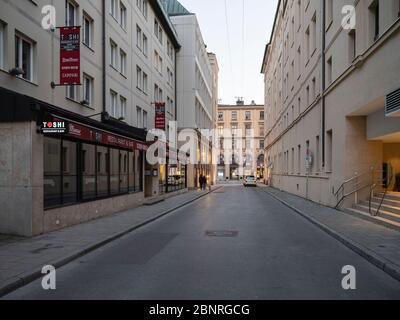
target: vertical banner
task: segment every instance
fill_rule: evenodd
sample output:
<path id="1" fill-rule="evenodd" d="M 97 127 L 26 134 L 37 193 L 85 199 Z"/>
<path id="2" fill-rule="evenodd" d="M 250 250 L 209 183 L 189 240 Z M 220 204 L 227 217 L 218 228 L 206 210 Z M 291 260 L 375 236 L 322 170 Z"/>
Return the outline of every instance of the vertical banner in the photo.
<path id="1" fill-rule="evenodd" d="M 80 27 L 61 27 L 60 30 L 60 85 L 81 85 L 80 72 Z"/>
<path id="2" fill-rule="evenodd" d="M 165 104 L 165 103 L 156 102 L 155 105 L 155 129 L 159 129 L 165 131 L 166 123 Z"/>

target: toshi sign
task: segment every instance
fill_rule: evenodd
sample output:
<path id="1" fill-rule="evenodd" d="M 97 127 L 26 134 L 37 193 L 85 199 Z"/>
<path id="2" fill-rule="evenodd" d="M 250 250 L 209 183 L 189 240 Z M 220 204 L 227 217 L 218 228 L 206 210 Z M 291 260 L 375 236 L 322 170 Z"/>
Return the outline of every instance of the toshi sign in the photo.
<path id="1" fill-rule="evenodd" d="M 166 125 L 166 118 L 165 107 L 165 103 L 157 102 L 155 104 L 155 129 L 159 129 L 165 131 Z"/>
<path id="2" fill-rule="evenodd" d="M 60 30 L 60 85 L 81 85 L 80 72 L 80 27 L 61 27 Z"/>

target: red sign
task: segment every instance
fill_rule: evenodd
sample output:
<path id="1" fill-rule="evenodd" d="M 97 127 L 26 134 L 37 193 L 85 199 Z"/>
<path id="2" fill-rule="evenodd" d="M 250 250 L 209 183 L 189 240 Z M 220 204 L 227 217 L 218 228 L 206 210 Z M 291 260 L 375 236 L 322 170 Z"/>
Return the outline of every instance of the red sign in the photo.
<path id="1" fill-rule="evenodd" d="M 96 142 L 105 145 L 118 147 L 126 149 L 144 151 L 148 150 L 148 146 L 144 143 L 102 131 L 89 127 L 80 124 L 69 122 L 68 134 L 67 135 L 78 139 L 90 142 Z"/>
<path id="2" fill-rule="evenodd" d="M 155 105 L 155 129 L 159 129 L 165 131 L 166 125 L 166 118 L 165 107 L 165 103 L 156 102 Z"/>
<path id="3" fill-rule="evenodd" d="M 60 85 L 81 85 L 80 72 L 80 27 L 61 27 L 60 30 Z"/>

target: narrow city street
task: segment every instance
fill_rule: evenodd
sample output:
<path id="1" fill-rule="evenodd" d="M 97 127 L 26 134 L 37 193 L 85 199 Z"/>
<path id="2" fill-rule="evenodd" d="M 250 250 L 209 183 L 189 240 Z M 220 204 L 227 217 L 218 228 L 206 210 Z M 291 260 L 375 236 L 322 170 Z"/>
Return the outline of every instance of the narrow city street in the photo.
<path id="1" fill-rule="evenodd" d="M 176 211 L 57 270 L 57 290 L 43 291 L 40 279 L 8 295 L 7 299 L 203 299 L 400 299 L 400 283 L 264 192 L 264 187 L 246 188 L 239 184 L 226 186 Z M 344 291 L 341 284 L 343 277 L 341 270 L 344 265 L 353 265 L 357 272 L 357 290 Z"/>

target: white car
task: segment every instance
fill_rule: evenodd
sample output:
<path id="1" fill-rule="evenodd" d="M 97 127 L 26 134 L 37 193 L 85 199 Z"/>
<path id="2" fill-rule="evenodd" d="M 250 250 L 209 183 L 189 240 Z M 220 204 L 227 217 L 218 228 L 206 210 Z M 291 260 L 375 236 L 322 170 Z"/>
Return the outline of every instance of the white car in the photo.
<path id="1" fill-rule="evenodd" d="M 247 176 L 244 178 L 243 185 L 246 187 L 251 186 L 256 187 L 257 185 L 257 181 L 255 177 L 256 176 Z"/>

